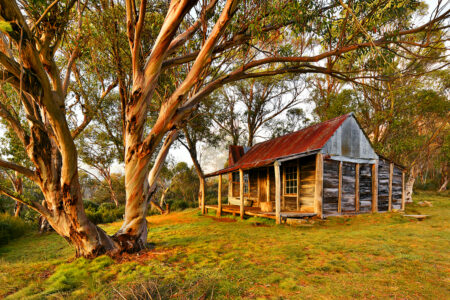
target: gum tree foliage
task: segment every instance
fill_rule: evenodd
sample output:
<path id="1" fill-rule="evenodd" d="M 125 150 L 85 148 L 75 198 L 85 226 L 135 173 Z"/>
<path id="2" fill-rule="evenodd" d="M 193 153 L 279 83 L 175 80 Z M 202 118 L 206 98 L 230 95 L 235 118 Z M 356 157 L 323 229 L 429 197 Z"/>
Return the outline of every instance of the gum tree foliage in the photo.
<path id="1" fill-rule="evenodd" d="M 17 171 L 38 185 L 45 199 L 43 203 L 17 196 L 3 187 L 2 191 L 43 214 L 55 230 L 75 247 L 77 255 L 92 257 L 105 253 L 112 255 L 144 249 L 147 242 L 146 215 L 150 199 L 154 196 L 158 176 L 168 152 L 180 129 L 205 98 L 223 85 L 245 79 L 266 77 L 283 74 L 303 74 L 320 73 L 355 82 L 370 75 L 370 66 L 349 71 L 335 70 L 332 65 L 342 59 L 371 53 L 377 58 L 381 49 L 391 49 L 396 56 L 439 45 L 441 38 L 426 34 L 440 30 L 450 11 L 438 8 L 429 20 L 410 22 L 408 11 L 417 9 L 419 2 L 402 0 L 354 1 L 350 2 L 285 0 L 265 1 L 212 0 L 208 1 L 181 0 L 163 1 L 131 0 L 119 1 L 48 0 L 28 1 L 0 0 L 1 31 L 0 54 L 2 85 L 14 89 L 27 122 L 23 125 L 17 118 L 18 111 L 8 105 L 8 99 L 1 99 L 0 116 L 14 132 L 23 145 L 33 167 L 27 167 L 10 161 L 0 160 L 0 166 Z M 97 102 L 103 94 L 114 88 L 119 88 L 121 107 L 122 132 L 124 151 L 126 202 L 124 221 L 118 232 L 111 236 L 88 220 L 84 211 L 78 173 L 78 151 L 74 140 L 85 127 L 92 112 L 99 109 Z M 71 87 L 76 78 L 83 46 L 89 44 L 92 58 L 110 55 L 112 71 L 98 72 L 98 84 L 93 84 L 85 96 Z M 104 43 L 88 44 L 95 17 L 115 34 Z M 69 112 L 82 110 L 87 122 L 71 122 Z M 420 40 L 414 38 L 419 31 L 427 38 Z M 85 74 L 79 68 L 80 79 Z M 332 61 L 324 68 L 324 61 Z"/>

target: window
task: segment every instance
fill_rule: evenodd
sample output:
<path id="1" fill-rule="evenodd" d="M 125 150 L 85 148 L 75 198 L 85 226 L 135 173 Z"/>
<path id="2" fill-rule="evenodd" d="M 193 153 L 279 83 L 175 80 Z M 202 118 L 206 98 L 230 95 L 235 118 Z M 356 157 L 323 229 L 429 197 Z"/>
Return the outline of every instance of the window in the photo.
<path id="1" fill-rule="evenodd" d="M 248 194 L 249 192 L 249 175 L 248 173 L 244 173 L 243 175 L 244 183 L 244 194 Z"/>
<path id="2" fill-rule="evenodd" d="M 232 180 L 233 184 L 238 184 L 239 186 L 240 178 L 239 172 L 234 172 L 232 175 Z"/>
<path id="3" fill-rule="evenodd" d="M 248 194 L 249 192 L 249 174 L 245 172 L 244 172 L 243 176 L 244 182 L 244 194 Z M 240 186 L 240 177 L 239 172 L 234 172 L 232 175 L 232 183 L 238 187 Z"/>
<path id="4" fill-rule="evenodd" d="M 297 167 L 295 166 L 287 166 L 289 167 L 285 167 L 284 172 L 285 170 L 285 194 L 297 194 Z"/>

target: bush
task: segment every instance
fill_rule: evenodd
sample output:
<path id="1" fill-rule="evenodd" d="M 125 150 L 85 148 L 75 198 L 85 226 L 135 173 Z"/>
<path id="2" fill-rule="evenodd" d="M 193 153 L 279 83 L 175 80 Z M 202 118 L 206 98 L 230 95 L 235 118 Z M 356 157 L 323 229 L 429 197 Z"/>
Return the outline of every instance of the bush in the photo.
<path id="1" fill-rule="evenodd" d="M 170 209 L 174 211 L 181 210 L 183 210 L 189 207 L 189 203 L 185 202 L 187 201 L 180 200 L 176 200 L 172 202 L 170 206 Z"/>
<path id="2" fill-rule="evenodd" d="M 97 210 L 99 206 L 97 203 L 87 200 L 84 200 L 83 202 L 85 210 L 86 209 L 93 210 Z"/>
<path id="3" fill-rule="evenodd" d="M 27 224 L 23 219 L 17 218 L 5 213 L 0 214 L 0 245 L 5 245 L 11 240 L 17 238 L 21 236 L 30 229 L 30 225 Z"/>
<path id="4" fill-rule="evenodd" d="M 99 224 L 110 223 L 122 219 L 124 212 L 124 206 L 116 207 L 111 203 L 103 203 L 96 207 L 94 206 L 86 207 L 85 211 L 88 218 L 95 224 Z"/>

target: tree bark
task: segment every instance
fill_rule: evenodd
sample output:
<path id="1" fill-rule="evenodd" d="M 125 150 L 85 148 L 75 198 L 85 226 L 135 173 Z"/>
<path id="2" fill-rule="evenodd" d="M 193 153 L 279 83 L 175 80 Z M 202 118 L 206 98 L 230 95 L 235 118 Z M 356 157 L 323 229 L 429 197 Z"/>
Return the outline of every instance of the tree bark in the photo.
<path id="1" fill-rule="evenodd" d="M 104 174 L 107 181 L 110 192 L 112 202 L 114 203 L 116 207 L 119 207 L 119 203 L 115 192 L 113 188 L 111 174 L 109 170 L 105 170 L 105 172 Z"/>
<path id="2" fill-rule="evenodd" d="M 449 168 L 447 164 L 445 163 L 441 170 L 441 176 L 442 176 L 441 180 L 441 184 L 439 190 L 438 188 L 438 192 L 442 192 L 446 190 L 447 190 L 447 186 L 449 181 L 448 175 L 449 171 Z"/>
<path id="3" fill-rule="evenodd" d="M 133 179 L 126 182 L 127 200 L 125 210 L 125 216 L 123 224 L 117 233 L 113 236 L 113 240 L 120 244 L 121 251 L 130 252 L 135 252 L 146 248 L 147 240 L 147 222 L 146 218 L 148 210 L 148 206 L 155 194 L 157 186 L 157 179 L 160 173 L 171 146 L 178 136 L 178 130 L 173 130 L 167 136 L 150 172 L 147 178 L 145 168 L 147 168 L 148 161 L 141 159 L 135 164 L 126 164 L 125 169 L 126 174 Z"/>
<path id="4" fill-rule="evenodd" d="M 412 197 L 413 192 L 413 188 L 416 178 L 410 174 L 408 177 L 408 179 L 405 185 L 405 194 L 406 194 L 405 198 L 405 202 L 407 203 L 411 203 L 413 202 Z"/>
<path id="5" fill-rule="evenodd" d="M 439 189 L 438 188 L 438 192 L 441 192 L 446 191 L 449 180 L 448 177 L 446 177 L 443 182 Z"/>

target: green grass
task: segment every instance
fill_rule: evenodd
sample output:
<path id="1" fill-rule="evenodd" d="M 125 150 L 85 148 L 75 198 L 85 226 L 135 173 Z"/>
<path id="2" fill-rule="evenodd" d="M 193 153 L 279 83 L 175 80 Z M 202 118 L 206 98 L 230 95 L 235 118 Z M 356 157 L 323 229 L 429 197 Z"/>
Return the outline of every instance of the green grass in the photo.
<path id="1" fill-rule="evenodd" d="M 200 216 L 197 209 L 173 213 L 167 216 L 149 216 L 149 241 L 155 245 L 153 249 L 139 255 L 128 255 L 117 261 L 104 256 L 91 260 L 73 258 L 74 252 L 66 242 L 54 233 L 41 235 L 30 233 L 0 248 L 0 296 L 14 299 L 35 298 L 72 299 L 95 298 L 99 299 L 148 297 L 175 298 L 293 298 L 297 299 L 406 298 L 449 299 L 450 235 L 449 229 L 450 205 L 449 196 L 421 193 L 416 195 L 414 204 L 407 206 L 407 213 L 428 214 L 432 216 L 421 222 L 403 217 L 398 213 L 370 214 L 347 218 L 331 218 L 325 221 L 318 221 L 309 227 L 274 226 L 273 221 L 253 218 L 242 221 L 227 215 L 225 221 L 209 216 Z M 120 222 L 103 226 L 107 232 L 112 233 L 120 227 Z M 415 203 L 424 200 L 432 202 L 433 207 L 422 207 Z"/>

